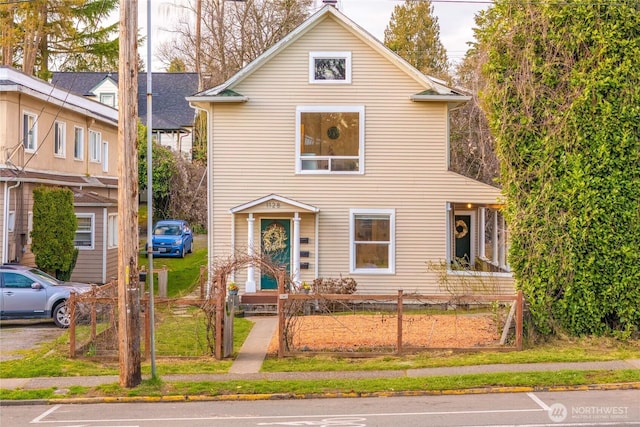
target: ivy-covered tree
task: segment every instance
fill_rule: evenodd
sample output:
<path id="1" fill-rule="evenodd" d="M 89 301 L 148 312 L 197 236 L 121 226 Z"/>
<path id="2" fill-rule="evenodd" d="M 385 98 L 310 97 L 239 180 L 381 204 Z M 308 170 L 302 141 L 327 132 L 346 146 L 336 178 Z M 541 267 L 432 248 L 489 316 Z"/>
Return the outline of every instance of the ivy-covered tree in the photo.
<path id="1" fill-rule="evenodd" d="M 384 33 L 384 44 L 403 58 L 420 71 L 425 74 L 447 80 L 449 77 L 448 62 L 446 50 L 440 40 L 440 30 L 437 18 L 433 13 L 433 6 L 429 0 L 419 1 L 406 0 L 405 3 L 395 6 L 389 23 Z"/>
<path id="2" fill-rule="evenodd" d="M 77 219 L 75 215 L 73 201 L 73 191 L 63 188 L 39 187 L 33 191 L 33 229 L 31 233 L 32 244 L 31 249 L 35 256 L 36 265 L 42 270 L 61 280 L 69 280 L 77 259 L 78 251 L 74 244 L 75 234 L 77 230 Z"/>
<path id="3" fill-rule="evenodd" d="M 510 253 L 509 261 L 519 287 L 524 291 L 536 326 L 544 335 L 564 330 L 573 335 L 614 333 L 627 337 L 640 329 L 640 72 L 640 1 L 622 0 L 614 2 L 595 2 L 586 0 L 526 2 L 497 0 L 480 21 L 479 41 L 488 54 L 484 70 L 487 81 L 484 99 L 501 161 L 501 181 L 507 204 L 506 214 L 509 224 Z"/>

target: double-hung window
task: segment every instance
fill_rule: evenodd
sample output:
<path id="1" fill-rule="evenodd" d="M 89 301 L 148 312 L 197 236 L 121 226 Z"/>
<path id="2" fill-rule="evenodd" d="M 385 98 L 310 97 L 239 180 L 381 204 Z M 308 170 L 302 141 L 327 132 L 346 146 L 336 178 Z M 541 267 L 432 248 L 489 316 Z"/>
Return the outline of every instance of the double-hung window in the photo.
<path id="1" fill-rule="evenodd" d="M 74 127 L 74 158 L 78 160 L 84 160 L 84 129 L 80 127 Z"/>
<path id="2" fill-rule="evenodd" d="M 78 227 L 76 231 L 74 241 L 74 245 L 79 249 L 94 249 L 94 229 L 95 219 L 94 214 L 76 214 Z"/>
<path id="3" fill-rule="evenodd" d="M 350 273 L 393 274 L 395 270 L 395 209 L 350 209 Z"/>
<path id="4" fill-rule="evenodd" d="M 95 162 L 99 163 L 101 160 L 101 152 L 102 148 L 101 133 L 89 129 L 89 159 L 91 162 Z"/>
<path id="5" fill-rule="evenodd" d="M 34 152 L 37 148 L 37 116 L 34 114 L 24 112 L 23 115 L 23 121 L 22 136 L 23 146 L 26 151 Z"/>
<path id="6" fill-rule="evenodd" d="M 296 173 L 364 173 L 364 132 L 365 110 L 364 106 L 298 106 L 296 112 L 296 122 L 298 130 L 296 140 Z"/>
<path id="7" fill-rule="evenodd" d="M 66 133 L 66 126 L 64 122 L 60 122 L 56 121 L 54 124 L 54 155 L 58 157 L 65 157 Z"/>
<path id="8" fill-rule="evenodd" d="M 490 208 L 480 208 L 481 222 L 481 234 L 480 238 L 481 242 L 479 246 L 480 252 L 480 258 L 506 272 L 511 271 L 507 261 L 508 235 L 505 220 L 502 214 L 499 210 Z"/>

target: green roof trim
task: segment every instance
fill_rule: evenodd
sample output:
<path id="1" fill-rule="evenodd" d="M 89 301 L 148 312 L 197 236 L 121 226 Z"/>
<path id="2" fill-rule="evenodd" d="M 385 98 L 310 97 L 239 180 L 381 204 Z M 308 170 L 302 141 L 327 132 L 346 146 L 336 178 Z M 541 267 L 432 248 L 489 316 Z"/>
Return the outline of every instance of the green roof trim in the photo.
<path id="1" fill-rule="evenodd" d="M 242 97 L 244 96 L 230 89 L 226 89 L 224 90 L 215 96 L 226 97 Z"/>

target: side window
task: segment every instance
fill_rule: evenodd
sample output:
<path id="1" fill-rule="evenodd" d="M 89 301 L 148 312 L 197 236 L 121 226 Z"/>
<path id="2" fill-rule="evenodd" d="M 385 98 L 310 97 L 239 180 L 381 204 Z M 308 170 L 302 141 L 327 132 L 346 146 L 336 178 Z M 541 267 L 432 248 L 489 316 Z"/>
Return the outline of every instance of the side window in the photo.
<path id="1" fill-rule="evenodd" d="M 108 235 L 108 248 L 114 248 L 118 246 L 118 218 L 117 214 L 108 214 L 108 227 L 107 231 Z"/>
<path id="2" fill-rule="evenodd" d="M 18 273 L 7 272 L 2 273 L 3 279 L 3 288 L 20 288 L 24 289 L 26 288 L 30 288 L 34 280 L 23 275 Z"/>
<path id="3" fill-rule="evenodd" d="M 296 172 L 306 174 L 351 173 L 359 174 L 364 173 L 364 154 L 365 144 L 364 131 L 365 111 L 364 106 L 298 106 L 296 112 L 297 133 L 296 140 Z"/>
<path id="4" fill-rule="evenodd" d="M 77 160 L 84 160 L 84 129 L 80 127 L 74 127 L 74 158 Z"/>
<path id="5" fill-rule="evenodd" d="M 94 226 L 95 218 L 93 214 L 77 214 L 77 219 L 78 227 L 75 235 L 74 244 L 78 249 L 83 250 L 87 250 L 94 249 Z"/>
<path id="6" fill-rule="evenodd" d="M 24 149 L 27 151 L 36 151 L 37 147 L 37 116 L 34 114 L 25 112 L 23 113 L 22 134 L 22 138 Z"/>
<path id="7" fill-rule="evenodd" d="M 89 129 L 89 161 L 99 163 L 101 160 L 101 152 L 102 148 L 101 133 Z"/>
<path id="8" fill-rule="evenodd" d="M 395 270 L 395 209 L 351 209 L 350 214 L 350 272 L 355 273 L 386 274 L 393 274 Z"/>
<path id="9" fill-rule="evenodd" d="M 66 123 L 56 121 L 54 124 L 54 155 L 61 157 L 65 157 L 66 135 Z"/>

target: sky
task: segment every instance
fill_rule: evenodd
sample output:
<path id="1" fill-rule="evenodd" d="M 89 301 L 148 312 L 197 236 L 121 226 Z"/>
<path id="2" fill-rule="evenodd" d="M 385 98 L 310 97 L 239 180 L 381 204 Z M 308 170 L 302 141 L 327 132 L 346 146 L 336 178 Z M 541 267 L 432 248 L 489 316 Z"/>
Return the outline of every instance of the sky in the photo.
<path id="1" fill-rule="evenodd" d="M 440 38 L 447 52 L 450 61 L 456 63 L 462 59 L 468 47 L 467 42 L 473 40 L 474 17 L 477 12 L 490 6 L 490 0 L 432 0 L 434 14 L 437 18 L 440 28 Z M 338 8 L 347 16 L 374 36 L 382 41 L 384 36 L 384 31 L 389 22 L 392 13 L 395 6 L 404 3 L 404 0 L 339 0 Z M 165 40 L 170 37 L 167 25 L 172 15 L 170 3 L 179 3 L 181 0 L 151 0 L 152 38 L 152 49 L 156 44 L 155 40 Z M 138 7 L 139 13 L 139 25 L 146 35 L 147 11 L 147 1 L 140 0 Z M 163 66 L 153 60 L 153 71 L 164 71 Z M 146 59 L 146 46 L 142 45 L 138 47 L 142 57 Z M 315 0 L 318 8 L 322 6 L 322 0 Z"/>

